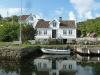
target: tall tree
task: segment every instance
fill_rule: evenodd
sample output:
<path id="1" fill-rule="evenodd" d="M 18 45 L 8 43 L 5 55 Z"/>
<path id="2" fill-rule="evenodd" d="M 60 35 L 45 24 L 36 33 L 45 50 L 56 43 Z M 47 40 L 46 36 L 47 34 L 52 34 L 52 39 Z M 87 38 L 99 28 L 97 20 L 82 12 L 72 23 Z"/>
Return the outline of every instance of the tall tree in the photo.
<path id="1" fill-rule="evenodd" d="M 0 14 L 0 20 L 4 19 L 3 18 Z"/>
<path id="2" fill-rule="evenodd" d="M 29 24 L 25 25 L 22 27 L 22 40 L 25 41 L 30 40 L 34 40 L 37 33 L 37 31 L 38 30 L 34 29 L 32 25 L 27 25 Z"/>

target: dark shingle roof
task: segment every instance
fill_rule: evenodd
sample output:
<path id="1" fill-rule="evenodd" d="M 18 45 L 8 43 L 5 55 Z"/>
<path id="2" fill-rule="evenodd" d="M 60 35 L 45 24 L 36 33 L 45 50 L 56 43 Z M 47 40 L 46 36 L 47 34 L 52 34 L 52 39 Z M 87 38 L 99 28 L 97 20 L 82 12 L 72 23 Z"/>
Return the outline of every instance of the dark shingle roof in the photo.
<path id="1" fill-rule="evenodd" d="M 73 20 L 70 20 L 66 21 L 60 21 L 60 28 L 75 28 L 76 26 L 75 25 L 75 21 Z"/>
<path id="2" fill-rule="evenodd" d="M 60 21 L 60 28 L 75 28 L 76 26 L 75 25 L 75 21 L 74 20 L 62 21 L 64 20 Z M 46 21 L 42 19 L 40 19 L 37 23 L 36 28 L 49 28 L 50 27 L 49 24 L 50 26 L 49 22 L 51 21 Z"/>
<path id="3" fill-rule="evenodd" d="M 22 16 L 18 18 L 23 21 L 27 19 L 30 15 L 22 15 Z"/>
<path id="4" fill-rule="evenodd" d="M 46 21 L 42 19 L 39 19 L 38 24 L 37 22 L 36 28 L 49 28 L 49 22 L 51 21 Z"/>

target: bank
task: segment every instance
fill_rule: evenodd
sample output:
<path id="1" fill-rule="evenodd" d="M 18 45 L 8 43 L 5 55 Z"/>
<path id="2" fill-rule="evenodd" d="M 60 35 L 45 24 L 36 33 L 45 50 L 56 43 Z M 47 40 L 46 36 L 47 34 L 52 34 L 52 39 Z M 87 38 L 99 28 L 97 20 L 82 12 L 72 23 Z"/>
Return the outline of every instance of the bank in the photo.
<path id="1" fill-rule="evenodd" d="M 92 47 L 90 48 L 95 47 L 96 47 L 100 48 L 100 45 L 82 45 L 68 44 L 53 45 L 46 45 L 36 44 L 32 45 L 28 44 L 16 45 L 11 45 L 7 44 L 9 45 L 3 44 L 5 45 L 0 46 L 0 59 L 25 59 L 31 57 L 35 58 L 36 55 L 36 57 L 44 53 L 41 52 L 41 48 L 69 48 L 74 52 L 78 51 L 77 50 L 77 48 L 84 47 Z"/>
<path id="2" fill-rule="evenodd" d="M 19 47 L 0 47 L 0 59 L 10 59 L 17 60 L 26 59 L 30 57 L 36 58 L 34 57 L 37 56 L 38 56 L 42 54 L 41 49 L 40 51 L 40 47 L 37 46 L 33 47 L 32 46 L 26 47 L 21 47 L 17 46 Z"/>

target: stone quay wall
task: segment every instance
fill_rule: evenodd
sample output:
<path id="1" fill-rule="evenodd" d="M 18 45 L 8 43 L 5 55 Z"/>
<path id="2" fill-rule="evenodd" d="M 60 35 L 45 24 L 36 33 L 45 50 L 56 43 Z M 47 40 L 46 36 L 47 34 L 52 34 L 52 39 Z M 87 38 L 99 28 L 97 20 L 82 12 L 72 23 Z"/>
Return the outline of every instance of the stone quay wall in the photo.
<path id="1" fill-rule="evenodd" d="M 37 53 L 37 55 L 40 50 L 37 48 L 30 47 L 28 48 L 9 48 L 3 47 L 5 48 L 0 48 L 0 59 L 9 59 L 7 58 L 16 59 L 20 59 L 24 57 L 29 56 L 30 54 L 34 54 L 33 55 Z"/>

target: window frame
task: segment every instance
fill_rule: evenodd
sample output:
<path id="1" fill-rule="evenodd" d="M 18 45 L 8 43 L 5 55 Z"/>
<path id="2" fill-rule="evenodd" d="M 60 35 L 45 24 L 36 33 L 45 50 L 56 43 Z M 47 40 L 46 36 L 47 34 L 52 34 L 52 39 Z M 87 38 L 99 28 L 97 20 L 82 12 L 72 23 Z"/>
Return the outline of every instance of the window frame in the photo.
<path id="1" fill-rule="evenodd" d="M 63 35 L 67 35 L 67 30 L 63 30 Z"/>
<path id="2" fill-rule="evenodd" d="M 69 35 L 72 35 L 73 33 L 73 31 L 71 29 L 68 31 Z"/>
<path id="3" fill-rule="evenodd" d="M 57 27 L 57 24 L 55 20 L 53 22 L 53 27 Z"/>
<path id="4" fill-rule="evenodd" d="M 44 30 L 44 35 L 47 35 L 47 30 Z"/>

